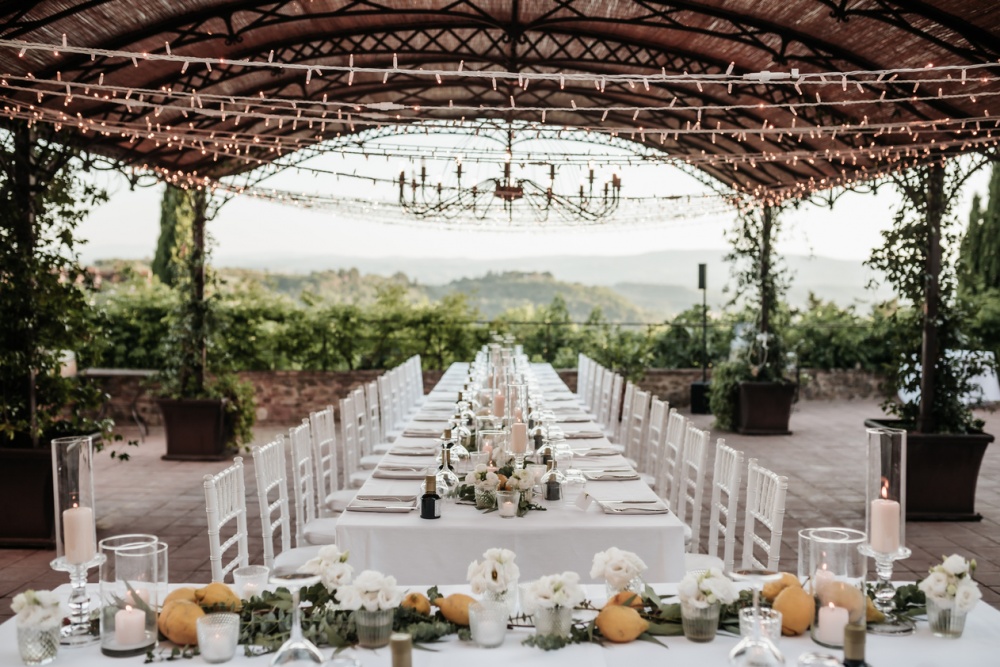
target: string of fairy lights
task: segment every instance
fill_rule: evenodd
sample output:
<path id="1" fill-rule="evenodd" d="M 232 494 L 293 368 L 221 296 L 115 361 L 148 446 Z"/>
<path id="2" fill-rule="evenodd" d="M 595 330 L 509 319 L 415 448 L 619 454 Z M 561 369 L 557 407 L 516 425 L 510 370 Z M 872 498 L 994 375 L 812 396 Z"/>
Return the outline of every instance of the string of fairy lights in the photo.
<path id="1" fill-rule="evenodd" d="M 509 114 L 517 112 L 516 133 L 584 141 L 597 135 L 638 141 L 636 153 L 569 149 L 514 156 L 489 145 L 431 152 L 430 158 L 483 163 L 543 161 L 568 166 L 637 164 L 644 162 L 749 173 L 766 165 L 815 166 L 814 174 L 787 185 L 765 188 L 749 177 L 734 182 L 734 190 L 769 203 L 871 179 L 920 163 L 971 150 L 991 150 L 997 146 L 1000 115 L 989 111 L 1000 91 L 1000 62 L 835 72 L 771 71 L 736 73 L 734 64 L 719 73 L 634 72 L 608 73 L 517 71 L 466 68 L 463 61 L 453 68 L 405 67 L 394 54 L 391 66 L 356 66 L 354 54 L 345 54 L 346 64 L 283 62 L 271 53 L 263 59 L 211 58 L 172 52 L 169 42 L 154 52 L 90 48 L 70 44 L 65 34 L 59 44 L 0 39 L 0 49 L 14 49 L 24 71 L 0 73 L 0 112 L 4 117 L 96 134 L 123 144 L 200 153 L 214 161 L 242 162 L 252 171 L 299 152 L 417 160 L 428 157 L 428 148 L 398 140 L 363 141 L 366 131 L 389 128 L 402 137 L 442 131 L 472 136 L 513 126 Z M 62 74 L 36 77 L 29 69 L 35 52 L 119 61 L 136 68 L 155 65 L 160 79 L 164 63 L 175 64 L 182 75 L 191 68 L 278 72 L 297 78 L 305 91 L 321 79 L 336 79 L 348 88 L 358 82 L 405 80 L 442 87 L 441 102 L 411 103 L 403 92 L 396 98 L 359 103 L 321 96 L 227 95 L 176 82 L 156 88 L 122 85 L 114 71 L 84 82 Z M 337 208 L 329 197 L 239 185 L 232 179 L 212 179 L 195 171 L 156 168 L 136 165 L 182 187 L 204 187 L 312 208 Z M 977 109 L 974 116 L 890 120 L 884 106 L 928 104 L 960 101 L 963 109 Z M 471 104 L 462 98 L 443 100 L 457 92 L 448 86 L 464 81 L 484 82 L 508 103 Z M 604 92 L 610 85 L 645 103 L 595 103 L 585 91 Z M 788 91 L 771 102 L 756 95 L 747 103 L 747 90 L 778 86 Z M 675 152 L 666 149 L 683 137 L 706 142 L 704 149 Z M 730 104 L 692 94 L 710 88 L 732 95 L 735 86 L 737 98 Z M 517 99 L 542 82 L 555 95 Z M 641 203 L 662 220 L 669 200 Z M 344 200 L 342 210 L 365 210 L 365 202 Z M 759 126 L 745 126 L 754 115 L 761 118 Z M 665 146 L 661 151 L 641 150 L 651 144 Z M 579 119 L 564 126 L 568 113 Z M 644 219 L 632 211 L 629 220 Z"/>

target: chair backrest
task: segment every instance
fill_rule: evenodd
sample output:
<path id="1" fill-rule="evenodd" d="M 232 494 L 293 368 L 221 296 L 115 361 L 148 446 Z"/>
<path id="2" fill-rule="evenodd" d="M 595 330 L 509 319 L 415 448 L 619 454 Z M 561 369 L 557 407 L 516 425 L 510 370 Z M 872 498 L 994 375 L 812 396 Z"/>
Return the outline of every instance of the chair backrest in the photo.
<path id="1" fill-rule="evenodd" d="M 368 427 L 368 418 L 366 404 L 365 390 L 363 386 L 358 386 L 351 393 L 354 400 L 354 411 L 353 418 L 356 428 L 359 457 L 371 453 L 370 431 Z"/>
<path id="2" fill-rule="evenodd" d="M 598 406 L 597 421 L 602 428 L 606 428 L 609 423 L 608 417 L 610 410 L 611 395 L 614 379 L 614 374 L 609 370 L 605 368 L 601 381 Z"/>
<path id="3" fill-rule="evenodd" d="M 350 487 L 350 476 L 359 469 L 360 453 L 355 407 L 355 397 L 352 392 L 347 397 L 340 399 L 339 404 L 341 428 L 341 438 L 340 443 L 343 454 L 343 488 Z"/>
<path id="4" fill-rule="evenodd" d="M 719 537 L 722 536 L 724 543 L 723 555 L 724 571 L 728 572 L 733 570 L 735 551 L 735 541 L 738 519 L 737 510 L 744 458 L 744 453 L 726 445 L 724 439 L 718 438 L 714 463 L 709 530 L 708 554 L 719 558 Z"/>
<path id="5" fill-rule="evenodd" d="M 693 553 L 697 553 L 699 549 L 701 521 L 700 521 L 707 463 L 709 431 L 696 428 L 692 423 L 687 425 L 681 471 L 678 487 L 678 500 L 676 514 L 681 521 L 687 523 L 691 530 L 691 540 L 688 545 L 688 550 Z"/>
<path id="6" fill-rule="evenodd" d="M 644 447 L 646 454 L 646 472 L 654 477 L 654 489 L 659 495 L 665 492 L 661 478 L 662 474 L 663 450 L 666 437 L 669 404 L 654 396 L 651 400 L 650 414 L 646 431 L 646 438 Z"/>
<path id="7" fill-rule="evenodd" d="M 385 435 L 381 417 L 381 409 L 379 401 L 378 381 L 371 381 L 366 386 L 366 395 L 367 423 L 370 441 L 370 448 L 385 441 Z"/>
<path id="8" fill-rule="evenodd" d="M 310 413 L 310 428 L 312 439 L 314 468 L 316 475 L 316 491 L 318 507 L 323 507 L 326 499 L 329 495 L 340 488 L 339 475 L 338 449 L 337 444 L 334 408 L 331 404 L 323 410 Z"/>
<path id="9" fill-rule="evenodd" d="M 284 436 L 279 434 L 273 441 L 253 448 L 253 455 L 264 550 L 265 565 L 272 569 L 275 555 L 274 540 L 277 532 L 281 545 L 279 553 L 291 548 L 291 528 L 285 460 Z"/>
<path id="10" fill-rule="evenodd" d="M 620 427 L 623 394 L 624 388 L 624 378 L 616 372 L 613 376 L 610 404 L 610 411 L 607 417 L 606 425 L 606 429 L 614 429 Z"/>
<path id="11" fill-rule="evenodd" d="M 589 381 L 590 385 L 587 404 L 588 409 L 595 419 L 599 418 L 602 396 L 604 380 L 607 370 L 602 366 L 595 362 L 593 371 Z"/>
<path id="12" fill-rule="evenodd" d="M 635 385 L 630 381 L 625 382 L 623 405 L 622 404 L 620 421 L 616 422 L 612 426 L 614 432 L 612 438 L 614 442 L 625 447 L 626 455 L 631 457 L 631 453 L 628 450 L 628 443 L 630 435 L 630 425 L 632 410 L 632 399 L 636 389 Z"/>
<path id="13" fill-rule="evenodd" d="M 776 570 L 779 563 L 787 486 L 787 478 L 758 465 L 757 459 L 750 459 L 748 466 L 747 483 L 747 494 L 743 545 L 742 568 L 761 568 Z M 770 531 L 770 539 L 766 540 L 757 533 L 757 523 L 761 524 Z M 755 547 L 759 547 L 767 556 L 766 564 L 755 556 Z"/>
<path id="14" fill-rule="evenodd" d="M 393 404 L 393 411 L 396 417 L 396 422 L 395 427 L 400 428 L 404 426 L 404 422 L 411 407 L 406 401 L 405 390 L 405 370 L 401 367 L 396 367 L 390 371 L 389 383 L 390 385 Z"/>
<path id="15" fill-rule="evenodd" d="M 688 420 L 676 410 L 672 408 L 669 412 L 666 437 L 664 441 L 660 471 L 661 480 L 660 485 L 662 494 L 669 502 L 671 507 L 676 511 L 680 486 L 679 482 L 683 458 L 683 453 Z"/>
<path id="16" fill-rule="evenodd" d="M 411 367 L 411 371 L 413 375 L 413 395 L 412 400 L 415 403 L 424 396 L 424 387 L 423 380 L 422 361 L 419 354 L 414 356 L 410 359 Z"/>
<path id="17" fill-rule="evenodd" d="M 380 416 L 383 432 L 383 440 L 386 440 L 385 435 L 398 428 L 396 406 L 394 401 L 391 380 L 392 371 L 388 371 L 377 378 L 379 401 L 381 412 Z"/>
<path id="18" fill-rule="evenodd" d="M 205 475 L 203 483 L 206 501 L 210 560 L 213 582 L 223 582 L 227 573 L 236 568 L 249 565 L 248 536 L 245 494 L 245 486 L 242 457 L 235 457 L 233 465 L 214 475 Z M 223 542 L 221 536 L 224 527 L 231 521 L 235 521 L 232 535 Z M 234 544 L 237 549 L 235 556 L 223 566 L 222 557 Z"/>
<path id="19" fill-rule="evenodd" d="M 635 460 L 639 470 L 647 471 L 647 456 L 645 443 L 649 420 L 651 393 L 636 389 L 633 394 L 629 421 L 623 441 L 625 447 L 626 455 Z"/>
<path id="20" fill-rule="evenodd" d="M 582 353 L 578 353 L 578 360 L 577 389 L 577 395 L 584 404 L 587 402 L 588 391 L 589 387 L 589 374 L 591 370 L 590 359 Z"/>
<path id="21" fill-rule="evenodd" d="M 289 429 L 289 438 L 291 445 L 292 483 L 295 514 L 295 547 L 306 546 L 305 528 L 308 523 L 316 519 L 317 513 L 314 484 L 315 478 L 312 441 L 309 420 L 305 418 L 300 425 Z"/>

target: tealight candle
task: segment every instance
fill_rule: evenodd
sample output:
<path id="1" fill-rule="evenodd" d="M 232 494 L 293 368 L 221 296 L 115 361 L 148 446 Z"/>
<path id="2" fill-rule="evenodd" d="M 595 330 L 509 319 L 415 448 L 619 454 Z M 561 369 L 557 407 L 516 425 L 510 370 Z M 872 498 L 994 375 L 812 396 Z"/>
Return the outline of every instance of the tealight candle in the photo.
<path id="1" fill-rule="evenodd" d="M 512 518 L 516 516 L 516 512 L 517 508 L 514 502 L 508 500 L 501 503 L 498 509 L 500 516 L 506 518 Z"/>
<path id="2" fill-rule="evenodd" d="M 845 608 L 831 604 L 818 608 L 817 629 L 815 636 L 816 640 L 822 643 L 834 646 L 842 646 L 844 638 L 844 630 L 849 620 L 849 611 Z"/>
<path id="3" fill-rule="evenodd" d="M 146 613 L 127 604 L 126 607 L 115 614 L 115 641 L 122 647 L 131 647 L 141 645 L 147 641 L 145 627 Z"/>

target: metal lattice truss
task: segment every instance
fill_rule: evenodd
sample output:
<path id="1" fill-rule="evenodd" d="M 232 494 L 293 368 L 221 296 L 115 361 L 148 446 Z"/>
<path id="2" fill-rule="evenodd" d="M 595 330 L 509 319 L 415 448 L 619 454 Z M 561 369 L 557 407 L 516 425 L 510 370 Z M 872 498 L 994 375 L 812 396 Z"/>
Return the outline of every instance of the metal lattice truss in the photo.
<path id="1" fill-rule="evenodd" d="M 407 109 L 461 105 L 464 110 L 437 113 L 436 120 L 539 123 L 538 113 L 523 108 L 551 108 L 543 123 L 554 128 L 606 125 L 634 129 L 611 137 L 645 155 L 653 152 L 676 159 L 733 188 L 762 198 L 776 192 L 802 194 L 872 178 L 898 167 L 984 147 L 983 137 L 970 144 L 966 124 L 982 120 L 984 100 L 948 94 L 968 90 L 965 78 L 937 85 L 939 95 L 916 96 L 913 85 L 885 81 L 876 86 L 839 86 L 823 92 L 829 104 L 791 108 L 803 96 L 796 88 L 749 81 L 728 88 L 681 81 L 651 86 L 596 86 L 578 81 L 535 81 L 525 90 L 509 79 L 455 78 L 440 82 L 412 73 L 419 68 L 588 73 L 596 77 L 623 74 L 654 78 L 663 73 L 716 74 L 798 69 L 803 72 L 837 72 L 940 65 L 973 66 L 1000 60 L 1000 4 L 957 0 L 894 2 L 886 0 L 687 1 L 521 0 L 320 0 L 236 1 L 206 0 L 100 0 L 24 2 L 0 0 L 0 38 L 58 44 L 64 34 L 70 43 L 96 48 L 302 64 L 401 68 L 389 78 L 345 71 L 311 79 L 284 68 L 177 67 L 175 63 L 36 51 L 0 50 L 0 72 L 15 77 L 152 90 L 189 91 L 236 98 L 259 96 L 298 100 L 298 109 L 318 111 L 331 100 L 355 105 L 401 105 Z M 38 100 L 22 87 L 6 91 L 5 108 L 39 107 L 116 126 L 149 122 L 215 137 L 238 131 L 259 138 L 259 143 L 233 154 L 125 134 L 89 135 L 92 150 L 160 171 L 221 177 L 258 170 L 262 163 L 289 160 L 289 151 L 268 149 L 274 137 L 302 152 L 317 146 L 350 145 L 382 130 L 369 124 L 270 123 L 262 119 L 186 114 L 166 105 L 156 112 L 87 94 Z M 846 126 L 946 119 L 964 124 L 923 129 L 919 149 L 910 150 L 906 133 L 762 134 L 761 128 Z M 640 117 L 618 110 L 597 119 L 586 107 L 658 107 Z M 426 119 L 404 109 L 396 114 L 398 122 L 422 122 Z M 719 135 L 680 132 L 691 127 L 720 128 Z M 772 159 L 801 153 L 820 159 Z M 518 107 L 501 110 L 516 93 Z M 902 102 L 883 104 L 880 94 Z"/>

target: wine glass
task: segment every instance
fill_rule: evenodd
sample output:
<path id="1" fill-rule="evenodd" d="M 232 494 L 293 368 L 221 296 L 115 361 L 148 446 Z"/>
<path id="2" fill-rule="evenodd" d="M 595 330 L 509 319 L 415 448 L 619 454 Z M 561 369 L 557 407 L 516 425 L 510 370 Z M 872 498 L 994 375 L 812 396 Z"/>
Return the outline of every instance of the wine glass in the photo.
<path id="1" fill-rule="evenodd" d="M 760 634 L 760 593 L 765 583 L 780 580 L 782 576 L 779 572 L 763 569 L 742 569 L 733 571 L 729 574 L 734 580 L 747 582 L 752 589 L 754 617 L 753 632 L 751 636 L 742 638 L 738 644 L 730 651 L 729 658 L 730 664 L 736 666 L 770 667 L 785 664 L 785 657 L 769 638 Z"/>
<path id="2" fill-rule="evenodd" d="M 319 583 L 321 579 L 319 575 L 299 572 L 283 572 L 273 574 L 270 579 L 270 583 L 279 586 L 284 586 L 290 591 L 292 599 L 292 621 L 289 639 L 280 647 L 271 662 L 272 666 L 286 665 L 299 663 L 316 664 L 324 663 L 324 659 L 319 649 L 303 635 L 301 623 L 300 601 L 301 589 Z"/>

